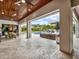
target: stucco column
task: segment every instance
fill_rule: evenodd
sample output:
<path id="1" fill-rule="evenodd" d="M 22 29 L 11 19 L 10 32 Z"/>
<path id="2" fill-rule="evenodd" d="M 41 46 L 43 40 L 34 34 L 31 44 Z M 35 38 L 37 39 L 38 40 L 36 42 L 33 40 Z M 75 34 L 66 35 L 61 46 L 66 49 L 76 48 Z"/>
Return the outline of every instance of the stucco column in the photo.
<path id="1" fill-rule="evenodd" d="M 79 38 L 79 20 L 78 22 L 78 28 L 77 32 L 78 30 L 78 34 L 77 38 Z"/>
<path id="2" fill-rule="evenodd" d="M 27 39 L 30 38 L 31 38 L 31 22 L 29 21 L 27 21 Z"/>
<path id="3" fill-rule="evenodd" d="M 72 18 L 71 5 L 70 0 L 63 0 L 59 2 L 63 2 L 60 4 L 60 50 L 67 53 L 72 53 L 73 45 L 73 33 L 72 28 L 73 24 L 72 26 L 73 23 L 72 20 L 73 22 Z"/>
<path id="4" fill-rule="evenodd" d="M 21 25 L 19 23 L 19 38 L 21 34 Z"/>
<path id="5" fill-rule="evenodd" d="M 79 38 L 79 20 L 76 24 L 76 37 Z"/>

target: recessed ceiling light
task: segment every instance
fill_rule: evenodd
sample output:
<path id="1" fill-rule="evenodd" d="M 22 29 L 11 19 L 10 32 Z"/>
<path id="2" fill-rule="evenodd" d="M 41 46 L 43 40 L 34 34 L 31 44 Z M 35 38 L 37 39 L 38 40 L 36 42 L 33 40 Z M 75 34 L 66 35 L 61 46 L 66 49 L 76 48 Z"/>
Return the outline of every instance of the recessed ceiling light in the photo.
<path id="1" fill-rule="evenodd" d="M 3 10 L 2 13 L 3 14 L 4 14 Z"/>
<path id="2" fill-rule="evenodd" d="M 29 13 L 31 10 L 32 9 L 28 9 Z"/>
<path id="3" fill-rule="evenodd" d="M 25 0 L 21 0 L 22 4 L 23 3 L 27 2 Z"/>
<path id="4" fill-rule="evenodd" d="M 17 4 L 19 6 L 22 4 Z"/>
<path id="5" fill-rule="evenodd" d="M 16 16 L 16 14 L 11 15 L 14 16 Z"/>
<path id="6" fill-rule="evenodd" d="M 15 2 L 14 4 L 20 6 L 21 4 L 20 5 L 21 1 L 17 1 L 19 2 Z"/>
<path id="7" fill-rule="evenodd" d="M 0 0 L 2 3 L 3 1 L 4 0 Z"/>

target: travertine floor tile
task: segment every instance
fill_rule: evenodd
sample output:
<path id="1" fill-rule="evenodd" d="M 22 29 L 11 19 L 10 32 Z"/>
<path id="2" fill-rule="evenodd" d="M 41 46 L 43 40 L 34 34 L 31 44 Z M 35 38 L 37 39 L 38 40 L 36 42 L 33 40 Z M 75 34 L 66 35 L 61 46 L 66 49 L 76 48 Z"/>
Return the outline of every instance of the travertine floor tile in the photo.
<path id="1" fill-rule="evenodd" d="M 56 43 L 56 41 L 42 38 L 37 38 L 39 37 L 35 38 L 27 39 L 22 39 L 18 38 L 20 39 L 16 38 L 18 39 L 8 40 L 0 43 L 0 59 L 79 59 L 79 44 L 78 46 L 79 42 L 78 44 L 79 40 L 79 39 L 76 39 L 74 42 L 74 53 L 71 55 L 69 55 L 65 53 L 59 51 L 59 47 Z"/>

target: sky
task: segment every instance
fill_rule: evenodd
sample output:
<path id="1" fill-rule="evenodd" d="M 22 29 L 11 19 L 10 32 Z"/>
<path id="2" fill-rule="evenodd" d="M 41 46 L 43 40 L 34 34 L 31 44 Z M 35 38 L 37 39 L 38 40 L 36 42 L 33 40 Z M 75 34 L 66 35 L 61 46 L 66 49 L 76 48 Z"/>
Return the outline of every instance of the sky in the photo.
<path id="1" fill-rule="evenodd" d="M 59 13 L 57 13 L 52 15 L 51 15 L 43 18 L 32 21 L 32 24 L 47 24 L 52 23 L 59 22 L 60 18 L 60 17 Z"/>

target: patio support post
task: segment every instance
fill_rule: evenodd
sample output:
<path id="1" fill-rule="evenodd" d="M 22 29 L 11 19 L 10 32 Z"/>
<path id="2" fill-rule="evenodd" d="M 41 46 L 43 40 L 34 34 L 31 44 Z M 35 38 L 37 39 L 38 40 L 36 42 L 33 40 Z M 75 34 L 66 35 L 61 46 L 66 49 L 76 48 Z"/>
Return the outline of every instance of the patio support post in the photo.
<path id="1" fill-rule="evenodd" d="M 78 33 L 78 37 L 76 38 L 79 38 L 79 19 L 78 21 L 78 31 L 77 29 Z"/>
<path id="2" fill-rule="evenodd" d="M 71 4 L 70 0 L 63 0 L 59 2 L 62 2 L 62 4 L 60 4 L 60 50 L 64 52 L 69 53 L 69 54 L 72 53 L 73 47 L 73 33 L 72 28 L 73 24 L 72 26 L 73 23 L 72 20 L 73 22 L 72 17 Z M 64 1 L 64 2 L 63 3 L 63 1 Z"/>
<path id="3" fill-rule="evenodd" d="M 79 20 L 76 24 L 76 37 L 79 38 Z"/>
<path id="4" fill-rule="evenodd" d="M 31 38 L 31 22 L 29 21 L 27 21 L 27 39 Z"/>

